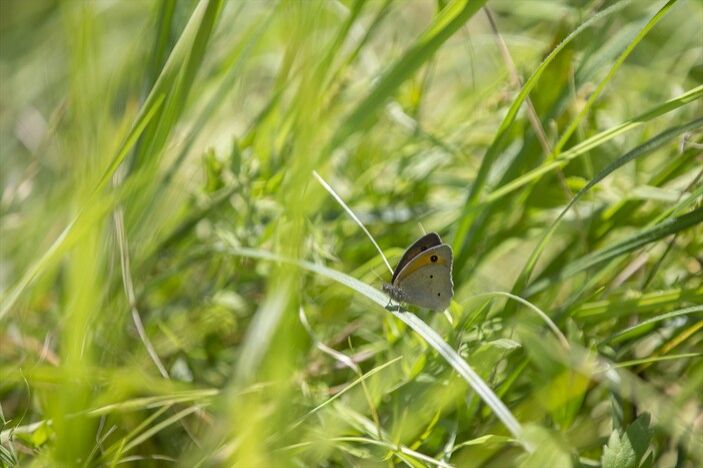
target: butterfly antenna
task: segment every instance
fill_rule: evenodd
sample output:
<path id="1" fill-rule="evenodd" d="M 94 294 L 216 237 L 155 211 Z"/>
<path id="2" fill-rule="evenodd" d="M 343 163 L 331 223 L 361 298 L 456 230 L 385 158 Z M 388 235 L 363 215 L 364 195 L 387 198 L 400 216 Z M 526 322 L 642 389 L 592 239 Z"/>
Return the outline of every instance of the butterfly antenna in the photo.
<path id="1" fill-rule="evenodd" d="M 427 232 L 421 222 L 418 222 L 418 225 L 424 236 L 425 234 L 426 236 Z"/>

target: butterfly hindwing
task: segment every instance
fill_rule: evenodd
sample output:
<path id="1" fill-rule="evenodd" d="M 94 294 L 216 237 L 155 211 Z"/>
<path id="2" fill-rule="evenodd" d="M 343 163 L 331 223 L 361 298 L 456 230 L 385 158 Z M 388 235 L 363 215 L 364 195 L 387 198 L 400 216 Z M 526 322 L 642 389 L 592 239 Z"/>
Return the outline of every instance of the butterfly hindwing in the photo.
<path id="1" fill-rule="evenodd" d="M 415 256 L 401 270 L 394 280 L 393 285 L 401 294 L 405 302 L 438 311 L 446 309 L 450 304 L 453 293 L 452 270 L 452 251 L 448 245 L 442 244 L 428 249 Z"/>

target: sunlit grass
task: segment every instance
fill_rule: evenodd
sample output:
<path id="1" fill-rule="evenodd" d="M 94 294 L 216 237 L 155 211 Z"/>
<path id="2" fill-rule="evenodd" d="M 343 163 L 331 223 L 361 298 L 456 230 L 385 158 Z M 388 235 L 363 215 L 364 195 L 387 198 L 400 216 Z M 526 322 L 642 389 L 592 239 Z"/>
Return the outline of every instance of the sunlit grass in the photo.
<path id="1" fill-rule="evenodd" d="M 662 2 L 357 1 L 31 2 L 0 1 L 0 123 L 2 147 L 0 222 L 0 460 L 4 465 L 63 466 L 345 466 L 395 464 L 410 466 L 697 466 L 703 463 L 701 424 L 703 373 L 703 205 L 702 6 L 690 0 Z M 454 249 L 454 302 L 443 315 L 389 304 L 380 287 L 404 249 L 424 231 L 437 231 Z"/>

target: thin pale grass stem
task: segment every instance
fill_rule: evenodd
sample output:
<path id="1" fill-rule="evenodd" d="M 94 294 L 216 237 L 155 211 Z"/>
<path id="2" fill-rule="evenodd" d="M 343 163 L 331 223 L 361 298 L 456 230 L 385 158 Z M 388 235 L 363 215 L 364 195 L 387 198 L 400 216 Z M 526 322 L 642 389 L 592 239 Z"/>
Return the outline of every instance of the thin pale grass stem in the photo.
<path id="1" fill-rule="evenodd" d="M 536 306 L 525 299 L 519 296 L 503 291 L 493 291 L 475 295 L 471 297 L 473 298 L 491 296 L 503 296 L 521 303 L 536 313 L 547 325 L 552 331 L 565 349 L 570 349 L 569 342 L 563 333 L 559 329 L 549 316 Z"/>
<path id="2" fill-rule="evenodd" d="M 506 43 L 498 29 L 497 24 L 491 11 L 486 5 L 483 8 L 495 37 L 505 63 L 514 86 L 520 90 L 524 86 L 511 55 Z M 540 119 L 532 102 L 528 94 L 525 98 L 524 103 L 528 120 L 542 148 L 545 157 L 549 158 L 552 152 L 552 148 L 548 140 Z M 567 196 L 573 197 L 573 193 L 569 188 L 562 169 L 557 169 L 556 172 L 559 182 Z M 579 220 L 581 219 L 577 210 L 575 210 L 576 215 Z"/>
<path id="3" fill-rule="evenodd" d="M 393 273 L 393 269 L 384 254 L 380 247 L 372 236 L 360 220 L 342 199 L 326 181 L 315 171 L 313 171 L 313 175 L 318 181 L 333 197 L 359 226 L 368 237 L 379 253 L 391 274 Z"/>
<path id="4" fill-rule="evenodd" d="M 369 378 L 373 375 L 379 372 L 385 368 L 397 362 L 403 358 L 403 356 L 399 356 L 371 370 L 357 379 L 352 382 L 343 389 L 331 397 L 327 400 L 311 410 L 303 417 L 306 417 L 318 411 L 340 397 L 345 393 L 353 388 L 357 384 Z"/>
<path id="5" fill-rule="evenodd" d="M 432 465 L 447 468 L 451 468 L 454 466 L 433 458 L 413 450 L 407 447 L 362 437 L 346 436 L 348 437 L 338 437 L 327 439 L 331 442 L 355 442 L 381 446 L 393 451 L 414 457 Z M 279 450 L 283 451 L 292 450 L 309 446 L 314 444 L 317 442 L 312 441 L 310 442 L 303 442 L 284 447 Z"/>
<path id="6" fill-rule="evenodd" d="M 404 356 L 399 356 L 383 364 L 372 369 L 365 374 L 361 374 L 357 379 L 350 383 L 340 391 L 317 406 L 298 419 L 295 423 L 291 424 L 284 432 L 289 433 L 297 428 L 310 416 L 335 401 L 358 384 L 364 384 L 364 381 L 377 373 L 402 359 Z M 378 422 L 376 428 L 379 440 L 384 440 L 384 433 Z"/>
<path id="7" fill-rule="evenodd" d="M 132 463 L 130 462 L 149 460 L 158 460 L 171 462 L 175 464 L 179 461 L 175 458 L 164 455 L 154 454 L 153 455 L 143 456 L 139 455 L 135 455 L 123 458 L 115 462 L 115 464 Z"/>
<path id="8" fill-rule="evenodd" d="M 504 62 L 507 68 L 514 85 L 519 89 L 523 88 L 523 84 L 506 43 L 499 31 L 493 15 L 488 7 L 484 6 L 483 9 L 489 22 L 491 28 L 494 34 Z M 527 114 L 528 119 L 539 141 L 545 156 L 551 154 L 552 149 L 547 139 L 546 134 L 529 95 L 525 99 Z"/>
<path id="9" fill-rule="evenodd" d="M 98 452 L 103 450 L 103 444 L 111 434 L 117 430 L 117 425 L 112 425 L 108 431 L 101 435 L 102 427 L 104 424 L 105 419 L 103 416 L 101 419 L 100 426 L 96 435 L 96 442 L 90 453 L 86 459 L 82 466 L 85 467 L 91 466 L 92 461 Z"/>
<path id="10" fill-rule="evenodd" d="M 139 336 L 149 355 L 161 374 L 166 379 L 170 379 L 170 377 L 154 348 L 147 335 L 140 315 L 136 305 L 136 297 L 130 270 L 130 265 L 127 241 L 124 226 L 124 216 L 122 207 L 118 206 L 114 211 L 113 216 L 120 255 L 121 269 L 123 284 L 125 292 L 131 312 L 132 318 Z"/>
<path id="11" fill-rule="evenodd" d="M 346 355 L 326 345 L 317 337 L 307 319 L 304 309 L 300 306 L 299 311 L 299 319 L 304 328 L 319 350 L 348 367 L 359 377 L 363 376 L 361 369 L 353 360 Z M 377 435 L 380 440 L 382 433 L 380 421 L 377 411 L 365 382 L 365 380 L 361 380 L 360 382 L 377 430 Z"/>
<path id="12" fill-rule="evenodd" d="M 310 325 L 303 308 L 299 307 L 299 319 L 304 328 L 319 350 L 329 355 L 352 370 L 359 375 L 361 372 L 360 367 L 350 358 L 346 355 L 324 344 L 317 336 Z"/>
<path id="13" fill-rule="evenodd" d="M 372 398 L 369 390 L 364 379 L 360 381 L 361 387 L 362 385 L 362 390 L 369 406 L 370 410 L 376 429 L 377 434 L 376 435 L 379 439 L 383 440 L 383 432 L 377 410 Z M 348 336 L 348 344 L 353 353 L 354 351 L 350 338 Z M 359 373 L 357 374 L 360 378 L 363 375 L 359 367 Z"/>
<path id="14" fill-rule="evenodd" d="M 619 368 L 635 366 L 642 365 L 648 365 L 652 363 L 664 361 L 681 359 L 694 358 L 698 357 L 703 356 L 703 353 L 697 353 L 685 353 L 673 355 L 658 356 L 618 362 L 613 364 L 613 368 Z"/>
<path id="15" fill-rule="evenodd" d="M 162 430 L 175 423 L 180 421 L 187 416 L 198 411 L 201 408 L 197 407 L 189 407 L 184 409 L 144 431 L 143 433 L 132 440 L 124 447 L 123 452 L 126 452 L 148 440 L 154 435 Z"/>

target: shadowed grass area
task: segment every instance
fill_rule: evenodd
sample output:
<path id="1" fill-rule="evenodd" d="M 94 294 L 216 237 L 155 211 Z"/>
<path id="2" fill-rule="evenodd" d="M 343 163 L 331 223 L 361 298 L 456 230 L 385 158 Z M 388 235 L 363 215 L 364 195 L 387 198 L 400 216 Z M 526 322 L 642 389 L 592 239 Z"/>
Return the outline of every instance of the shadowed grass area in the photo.
<path id="1" fill-rule="evenodd" d="M 703 461 L 702 423 L 703 399 L 703 105 L 703 5 L 694 1 L 583 1 L 363 0 L 40 2 L 0 1 L 0 411 L 0 463 L 9 466 L 587 466 L 699 466 Z M 381 289 L 407 245 L 431 230 L 454 248 L 454 299 L 444 314 L 391 304 Z"/>

